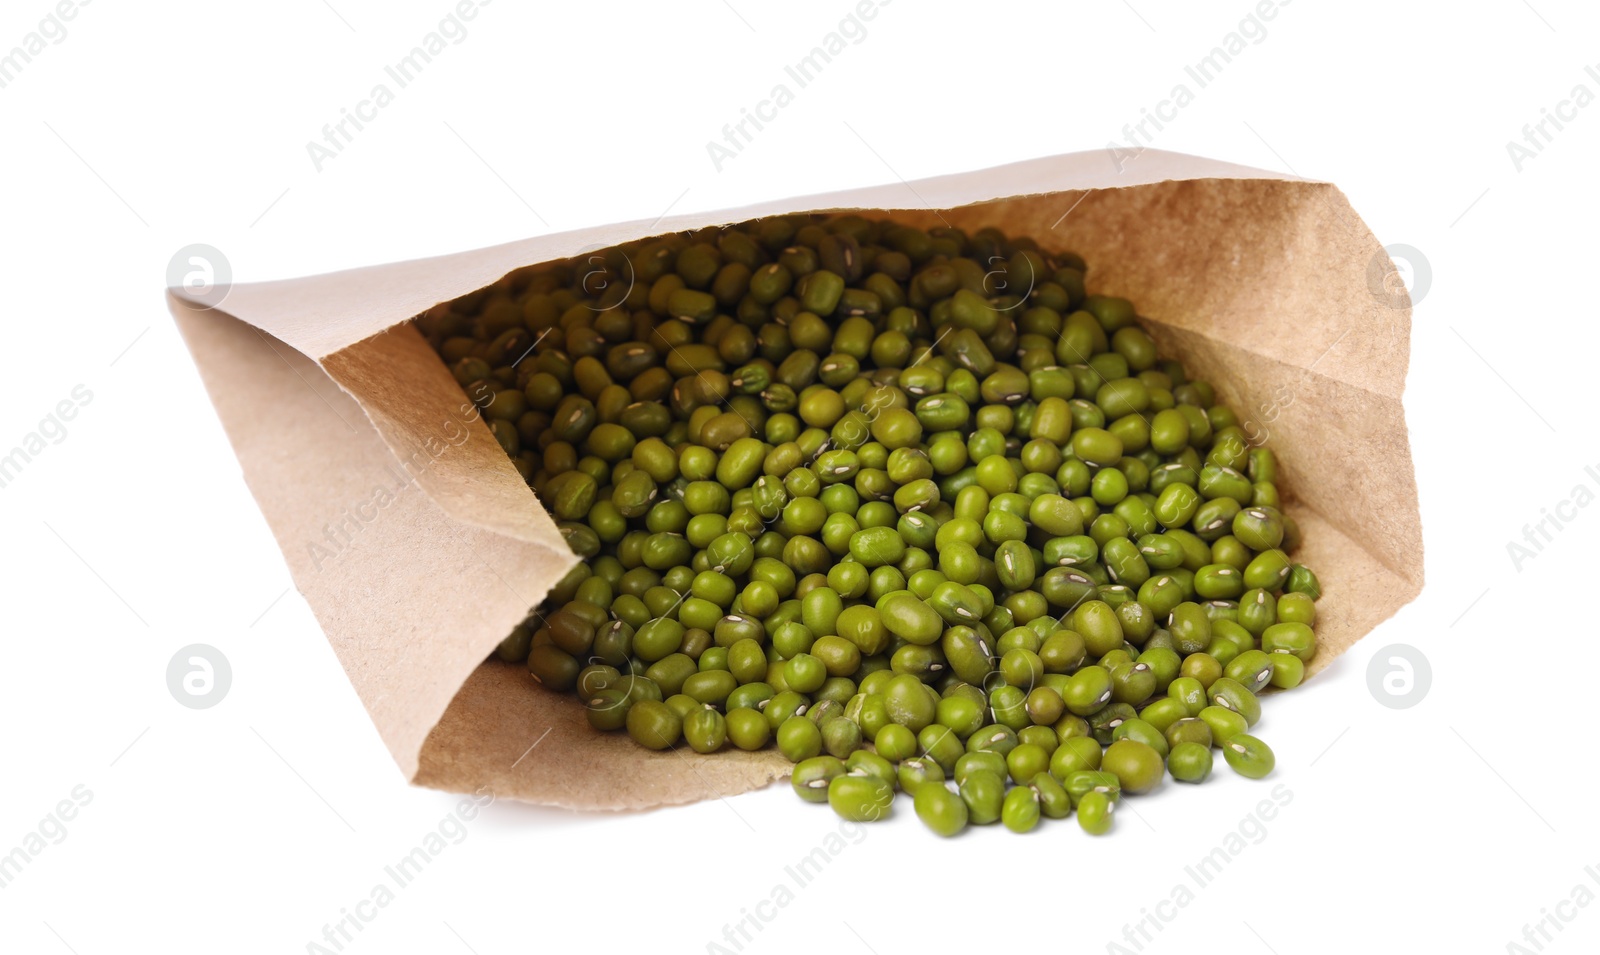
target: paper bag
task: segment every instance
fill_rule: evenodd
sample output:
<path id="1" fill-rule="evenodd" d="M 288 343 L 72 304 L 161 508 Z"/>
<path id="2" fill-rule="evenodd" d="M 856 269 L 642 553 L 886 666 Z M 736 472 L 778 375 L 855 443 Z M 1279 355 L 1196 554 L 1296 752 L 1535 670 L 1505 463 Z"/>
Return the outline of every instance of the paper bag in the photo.
<path id="1" fill-rule="evenodd" d="M 576 562 L 548 516 L 410 319 L 438 303 L 493 283 L 511 270 L 638 238 L 782 213 L 855 210 L 920 226 L 995 227 L 1086 258 L 1089 291 L 1129 297 L 1162 351 L 1217 387 L 1252 439 L 1267 441 L 1279 455 L 1282 491 L 1306 541 L 1295 557 L 1315 569 L 1323 583 L 1313 675 L 1417 594 L 1424 583 L 1420 517 L 1401 398 L 1409 355 L 1410 304 L 1382 247 L 1336 187 L 1152 149 L 1118 171 L 1103 152 L 1066 155 L 926 180 L 561 233 L 463 253 L 290 280 L 234 286 L 215 310 L 169 289 L 169 304 L 293 577 L 406 778 L 424 786 L 579 808 L 636 808 L 726 796 L 786 775 L 790 763 L 775 752 L 652 752 L 588 726 L 578 701 L 534 686 L 524 668 L 485 660 L 501 640 Z"/>

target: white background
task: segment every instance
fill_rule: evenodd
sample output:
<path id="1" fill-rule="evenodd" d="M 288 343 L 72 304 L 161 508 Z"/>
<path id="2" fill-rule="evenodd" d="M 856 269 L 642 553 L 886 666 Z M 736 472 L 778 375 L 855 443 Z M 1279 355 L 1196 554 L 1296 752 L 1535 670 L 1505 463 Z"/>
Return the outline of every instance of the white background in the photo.
<path id="1" fill-rule="evenodd" d="M 0 788 L 0 854 L 11 851 L 79 784 L 94 798 L 0 895 L 0 948 L 21 952 L 304 952 L 451 811 L 458 798 L 405 786 L 287 573 L 162 301 L 167 261 L 181 245 L 205 241 L 226 252 L 239 281 L 283 277 L 482 246 L 549 231 L 924 176 L 1104 145 L 1156 103 L 1253 8 L 1248 1 L 940 4 L 897 0 L 735 159 L 716 171 L 705 149 L 852 9 L 840 3 L 519 4 L 497 0 L 320 173 L 305 149 L 452 9 L 448 0 L 120 4 L 97 0 L 0 92 L 0 228 L 5 296 L 0 451 L 20 442 L 79 383 L 94 395 L 66 431 L 0 493 L 6 609 L 0 692 L 6 770 Z M 1272 699 L 1260 730 L 1279 754 L 1273 781 L 1253 784 L 1222 768 L 1208 784 L 1140 799 L 1100 841 L 1060 822 L 1021 838 L 994 827 L 940 843 L 906 807 L 845 850 L 742 950 L 886 953 L 945 942 L 950 951 L 1041 943 L 1098 953 L 1148 912 L 1163 914 L 1146 952 L 1506 951 L 1530 923 L 1561 924 L 1543 951 L 1592 952 L 1600 940 L 1600 907 L 1566 902 L 1600 859 L 1593 795 L 1594 562 L 1600 516 L 1585 509 L 1535 558 L 1515 567 L 1506 545 L 1582 486 L 1600 488 L 1600 443 L 1593 438 L 1595 169 L 1600 106 L 1588 106 L 1518 171 L 1505 146 L 1582 83 L 1599 95 L 1600 13 L 1573 0 L 1497 0 L 1464 6 L 1297 0 L 1160 134 L 1156 146 L 1337 182 L 1382 241 L 1420 249 L 1432 279 L 1415 312 L 1407 406 L 1427 540 L 1427 590 L 1300 692 Z M 684 808 L 616 816 L 493 805 L 348 946 L 350 952 L 620 951 L 635 944 L 699 953 L 788 878 L 783 870 L 838 831 L 836 818 L 779 788 Z M 1277 783 L 1293 798 L 1191 906 L 1157 907 Z M 232 661 L 232 691 L 215 709 L 188 710 L 169 695 L 164 670 L 179 646 L 214 644 Z M 1432 690 L 1412 709 L 1386 709 L 1368 689 L 1367 667 L 1381 647 L 1411 644 L 1432 662 Z M 0 51 L 38 27 L 50 0 L 8 0 L 0 12 Z"/>

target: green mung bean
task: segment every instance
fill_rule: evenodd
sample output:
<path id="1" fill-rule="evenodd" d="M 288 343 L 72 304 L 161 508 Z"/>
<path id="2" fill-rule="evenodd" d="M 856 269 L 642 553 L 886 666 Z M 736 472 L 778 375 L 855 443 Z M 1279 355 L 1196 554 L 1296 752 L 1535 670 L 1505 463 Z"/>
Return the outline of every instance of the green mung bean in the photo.
<path id="1" fill-rule="evenodd" d="M 923 229 L 846 215 L 780 217 L 634 242 L 571 262 L 521 269 L 490 287 L 432 308 L 415 322 L 574 551 L 586 558 L 493 652 L 548 690 L 576 693 L 596 731 L 625 731 L 646 748 L 777 750 L 794 762 L 795 791 L 859 822 L 886 817 L 898 786 L 912 796 L 918 818 L 941 836 L 997 821 L 1021 833 L 1076 810 L 1086 833 L 1107 832 L 1114 803 L 1173 779 L 1197 783 L 1210 776 L 1213 746 L 1241 776 L 1271 773 L 1272 751 L 1248 732 L 1261 717 L 1261 693 L 1298 686 L 1318 653 L 1315 604 L 1323 585 L 1295 556 L 1301 530 L 1279 502 L 1290 465 L 1249 439 L 1250 423 L 1217 400 L 1218 388 L 1162 357 L 1130 300 L 1090 292 L 1094 274 L 1083 259 L 993 230 Z"/>

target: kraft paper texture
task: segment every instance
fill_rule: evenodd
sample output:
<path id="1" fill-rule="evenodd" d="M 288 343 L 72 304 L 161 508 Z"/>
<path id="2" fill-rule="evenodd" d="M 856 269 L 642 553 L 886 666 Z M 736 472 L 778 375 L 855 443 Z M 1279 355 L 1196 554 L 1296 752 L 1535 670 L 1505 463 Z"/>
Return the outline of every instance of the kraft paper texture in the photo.
<path id="1" fill-rule="evenodd" d="M 784 213 L 859 210 L 921 226 L 994 227 L 1087 258 L 1089 291 L 1130 297 L 1162 352 L 1216 385 L 1251 437 L 1269 442 L 1280 458 L 1281 486 L 1306 541 L 1295 558 L 1315 568 L 1323 584 L 1313 675 L 1418 594 L 1423 586 L 1422 538 L 1414 475 L 1401 399 L 1409 358 L 1410 304 L 1382 247 L 1335 186 L 1151 149 L 1118 171 L 1104 152 L 1065 155 L 937 178 L 562 233 L 446 256 L 289 280 L 233 286 L 219 308 L 207 310 L 170 288 L 168 302 L 291 573 L 406 779 L 421 785 L 582 809 L 630 809 L 732 795 L 786 776 L 790 763 L 775 752 L 647 752 L 622 735 L 593 732 L 575 698 L 538 689 L 522 667 L 484 661 L 500 641 L 577 561 L 449 373 L 408 321 L 433 305 L 490 284 L 515 269 L 643 237 Z"/>

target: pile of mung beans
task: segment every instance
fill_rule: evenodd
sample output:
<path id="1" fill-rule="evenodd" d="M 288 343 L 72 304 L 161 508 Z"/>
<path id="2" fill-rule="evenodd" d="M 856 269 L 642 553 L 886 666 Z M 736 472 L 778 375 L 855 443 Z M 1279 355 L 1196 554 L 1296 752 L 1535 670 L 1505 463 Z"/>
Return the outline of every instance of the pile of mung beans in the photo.
<path id="1" fill-rule="evenodd" d="M 1120 797 L 1209 778 L 1217 749 L 1234 772 L 1257 779 L 1273 771 L 1274 753 L 1248 730 L 1260 719 L 1260 691 L 1298 686 L 1315 651 L 1316 575 L 1292 559 L 1300 531 L 1281 509 L 1274 453 L 1252 443 L 1210 386 L 1159 355 L 1127 299 L 1086 293 L 1086 262 L 993 229 L 920 228 L 852 215 L 775 217 L 645 240 L 511 273 L 494 285 L 433 308 L 416 320 L 582 561 L 498 647 L 497 658 L 524 665 L 545 691 L 576 692 L 595 731 L 625 732 L 648 749 L 777 749 L 794 763 L 793 791 L 854 821 L 884 818 L 902 790 L 925 825 L 942 836 L 996 821 L 1019 833 L 1074 813 L 1086 833 L 1106 833 Z"/>

